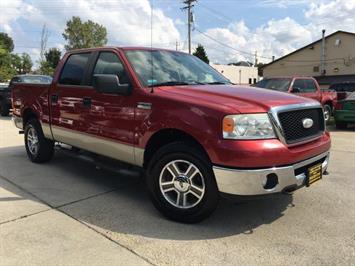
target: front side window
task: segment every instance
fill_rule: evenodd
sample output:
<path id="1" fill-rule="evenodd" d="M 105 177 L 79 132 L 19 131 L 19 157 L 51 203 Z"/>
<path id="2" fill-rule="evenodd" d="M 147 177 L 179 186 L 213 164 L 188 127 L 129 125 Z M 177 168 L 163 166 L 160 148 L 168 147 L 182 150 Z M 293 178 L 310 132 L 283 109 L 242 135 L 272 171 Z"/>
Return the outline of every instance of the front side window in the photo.
<path id="1" fill-rule="evenodd" d="M 74 54 L 70 55 L 63 68 L 59 81 L 60 84 L 69 85 L 82 85 L 86 68 L 91 54 L 89 53 L 81 53 L 79 54 Z"/>
<path id="2" fill-rule="evenodd" d="M 230 84 L 230 82 L 219 73 L 207 64 L 198 59 L 197 57 L 179 52 L 154 50 L 153 51 L 147 50 L 130 50 L 125 52 L 126 55 L 129 61 L 136 73 L 143 86 L 148 87 L 148 86 L 179 85 L 198 84 L 202 85 L 209 84 Z"/>
<path id="3" fill-rule="evenodd" d="M 294 92 L 305 92 L 305 85 L 304 80 L 300 79 L 296 79 L 293 84 L 292 88 Z"/>
<path id="4" fill-rule="evenodd" d="M 116 54 L 115 54 L 111 52 L 101 52 L 97 61 L 93 74 L 106 74 L 117 75 L 119 79 L 120 84 L 126 84 L 130 83 L 126 72 L 122 63 Z"/>
<path id="5" fill-rule="evenodd" d="M 317 88 L 313 80 L 309 79 L 307 79 L 303 82 L 305 82 L 305 88 L 304 92 L 316 92 Z"/>

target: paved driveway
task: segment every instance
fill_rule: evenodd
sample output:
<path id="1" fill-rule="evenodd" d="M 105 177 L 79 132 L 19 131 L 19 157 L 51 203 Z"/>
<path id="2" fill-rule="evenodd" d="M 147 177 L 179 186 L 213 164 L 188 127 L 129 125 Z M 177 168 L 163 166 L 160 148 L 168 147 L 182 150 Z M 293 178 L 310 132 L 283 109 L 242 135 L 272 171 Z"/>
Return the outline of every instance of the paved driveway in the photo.
<path id="1" fill-rule="evenodd" d="M 234 264 L 253 265 L 257 264 L 276 265 L 294 264 L 299 265 L 333 265 L 337 264 L 352 265 L 355 260 L 355 127 L 345 132 L 332 131 L 333 144 L 329 174 L 321 181 L 308 188 L 300 190 L 291 195 L 280 195 L 264 199 L 249 201 L 235 201 L 221 200 L 219 207 L 212 217 L 202 223 L 194 225 L 179 224 L 167 220 L 156 211 L 150 202 L 141 179 L 137 177 L 121 176 L 102 170 L 97 170 L 94 166 L 82 161 L 68 157 L 58 152 L 52 162 L 42 165 L 33 164 L 28 161 L 24 150 L 22 136 L 16 135 L 17 131 L 9 119 L 0 118 L 0 265 L 57 265 L 72 264 L 108 265 L 173 264 L 177 265 L 198 264 L 210 265 L 223 264 L 230 265 Z"/>

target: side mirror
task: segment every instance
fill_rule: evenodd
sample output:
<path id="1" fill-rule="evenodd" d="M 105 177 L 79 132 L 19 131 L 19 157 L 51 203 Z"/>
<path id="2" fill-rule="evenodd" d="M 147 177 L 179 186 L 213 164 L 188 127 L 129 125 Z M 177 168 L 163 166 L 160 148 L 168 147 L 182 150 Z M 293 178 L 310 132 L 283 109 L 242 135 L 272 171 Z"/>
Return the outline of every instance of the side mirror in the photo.
<path id="1" fill-rule="evenodd" d="M 96 90 L 101 93 L 112 94 L 126 95 L 130 95 L 131 89 L 131 85 L 129 84 L 120 84 L 119 79 L 117 75 L 105 74 L 97 74 L 93 76 L 93 85 Z"/>
<path id="2" fill-rule="evenodd" d="M 300 93 L 301 91 L 299 87 L 294 87 L 291 89 L 291 93 Z"/>

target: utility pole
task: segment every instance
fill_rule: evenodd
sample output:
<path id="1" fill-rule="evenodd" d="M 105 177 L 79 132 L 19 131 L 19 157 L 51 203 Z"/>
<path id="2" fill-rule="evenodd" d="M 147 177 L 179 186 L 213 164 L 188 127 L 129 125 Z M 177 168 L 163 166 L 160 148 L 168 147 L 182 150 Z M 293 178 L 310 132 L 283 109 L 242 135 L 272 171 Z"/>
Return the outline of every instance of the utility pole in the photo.
<path id="1" fill-rule="evenodd" d="M 179 49 L 179 43 L 177 39 L 176 41 L 176 51 L 180 50 Z"/>
<path id="2" fill-rule="evenodd" d="M 254 66 L 257 67 L 258 61 L 257 55 L 257 51 L 255 51 L 255 61 Z"/>
<path id="3" fill-rule="evenodd" d="M 191 10 L 194 5 L 193 3 L 197 1 L 198 0 L 184 0 L 183 2 L 186 6 L 183 7 L 182 10 L 187 10 L 188 14 L 187 19 L 188 17 L 188 46 L 189 54 L 191 54 L 191 29 L 193 17 L 192 12 Z"/>
<path id="4" fill-rule="evenodd" d="M 325 75 L 326 74 L 325 63 L 325 56 L 326 58 L 325 49 L 325 31 L 327 30 L 323 29 L 322 31 L 322 35 L 321 50 L 321 54 L 320 67 L 320 71 L 321 75 Z"/>

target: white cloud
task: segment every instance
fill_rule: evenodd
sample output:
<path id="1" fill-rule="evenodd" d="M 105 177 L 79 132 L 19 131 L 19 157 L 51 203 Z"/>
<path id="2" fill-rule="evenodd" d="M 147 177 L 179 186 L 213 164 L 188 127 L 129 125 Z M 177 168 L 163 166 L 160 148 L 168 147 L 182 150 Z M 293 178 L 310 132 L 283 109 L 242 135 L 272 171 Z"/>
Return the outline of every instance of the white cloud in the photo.
<path id="1" fill-rule="evenodd" d="M 194 42 L 204 44 L 211 61 L 221 63 L 226 63 L 244 60 L 254 61 L 253 52 L 258 50 L 258 54 L 267 58 L 259 57 L 259 61 L 268 62 L 272 56 L 279 57 L 295 50 L 315 40 L 321 38 L 321 30 L 325 28 L 327 34 L 340 30 L 354 31 L 355 19 L 355 0 L 343 0 L 321 1 L 312 0 L 308 1 L 292 1 L 288 0 L 282 1 L 266 0 L 262 2 L 269 5 L 284 4 L 284 5 L 307 3 L 302 24 L 289 17 L 277 20 L 273 19 L 253 30 L 247 27 L 243 21 L 235 22 L 224 28 L 213 28 L 209 29 L 204 33 L 215 39 L 222 43 L 248 53 L 241 53 L 225 47 L 208 38 L 202 34 L 197 33 L 194 37 Z"/>

